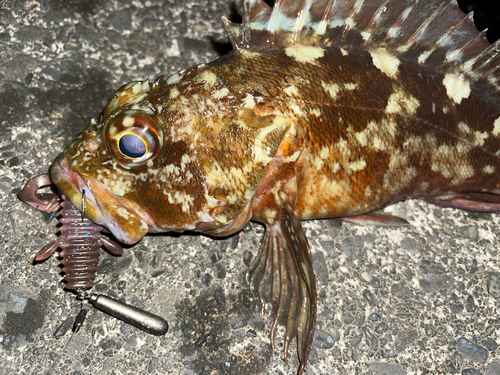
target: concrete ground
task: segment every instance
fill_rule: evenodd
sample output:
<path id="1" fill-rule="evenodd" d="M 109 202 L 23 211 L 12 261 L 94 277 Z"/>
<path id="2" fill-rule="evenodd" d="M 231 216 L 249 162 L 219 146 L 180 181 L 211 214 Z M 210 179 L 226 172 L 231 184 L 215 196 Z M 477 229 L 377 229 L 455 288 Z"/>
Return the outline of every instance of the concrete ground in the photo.
<path id="1" fill-rule="evenodd" d="M 16 195 L 28 178 L 46 172 L 53 159 L 92 118 L 98 116 L 115 90 L 127 82 L 171 73 L 216 58 L 227 45 L 220 17 L 231 13 L 230 3 L 225 0 L 121 0 L 54 0 L 24 1 L 8 0 L 0 2 L 0 216 L 3 222 L 0 240 L 0 374 L 295 374 L 298 366 L 294 344 L 288 365 L 282 361 L 281 342 L 273 353 L 268 342 L 269 321 L 261 319 L 243 278 L 263 236 L 263 228 L 254 222 L 236 236 L 221 241 L 193 234 L 148 236 L 120 257 L 102 253 L 99 274 L 102 281 L 94 289 L 166 317 L 171 330 L 163 337 L 152 336 L 92 308 L 80 332 L 53 337 L 61 323 L 74 319 L 81 305 L 63 286 L 57 256 L 34 266 L 34 254 L 55 237 L 57 223 L 19 201 Z M 500 313 L 499 216 L 438 208 L 420 201 L 405 201 L 388 209 L 412 223 L 409 228 L 360 227 L 334 220 L 310 221 L 303 224 L 311 244 L 318 285 L 318 315 L 315 338 L 309 361 L 307 374 L 499 374 Z"/>

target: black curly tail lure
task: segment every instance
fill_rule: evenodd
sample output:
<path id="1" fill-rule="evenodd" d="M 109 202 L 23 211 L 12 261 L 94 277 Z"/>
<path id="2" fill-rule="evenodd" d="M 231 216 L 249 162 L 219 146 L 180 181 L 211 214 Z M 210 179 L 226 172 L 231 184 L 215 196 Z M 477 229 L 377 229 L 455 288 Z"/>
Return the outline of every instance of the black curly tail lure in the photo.
<path id="1" fill-rule="evenodd" d="M 43 188 L 55 188 L 49 174 L 42 174 L 29 179 L 24 187 L 18 194 L 20 200 L 41 211 L 55 214 L 60 211 L 60 234 L 58 238 L 44 246 L 35 256 L 35 261 L 42 261 L 48 258 L 60 247 L 62 269 L 65 274 L 63 279 L 66 283 L 65 288 L 75 292 L 79 300 L 86 300 L 98 309 L 114 316 L 138 328 L 155 335 L 164 335 L 168 329 L 168 324 L 163 318 L 116 300 L 107 296 L 86 291 L 93 286 L 99 262 L 100 248 L 103 247 L 114 255 L 123 255 L 122 247 L 102 234 L 103 228 L 85 217 L 85 190 L 83 194 L 83 208 L 81 213 L 72 203 L 63 196 L 54 192 L 46 193 L 38 191 Z M 83 323 L 79 313 L 75 323 L 75 333 Z M 82 308 L 82 312 L 87 310 Z"/>

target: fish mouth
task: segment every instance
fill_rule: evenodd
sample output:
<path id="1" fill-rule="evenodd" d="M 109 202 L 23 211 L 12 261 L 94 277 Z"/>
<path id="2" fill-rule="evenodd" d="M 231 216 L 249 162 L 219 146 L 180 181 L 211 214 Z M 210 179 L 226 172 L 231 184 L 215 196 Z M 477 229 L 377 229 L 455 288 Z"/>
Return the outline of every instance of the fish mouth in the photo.
<path id="1" fill-rule="evenodd" d="M 97 224 L 107 228 L 119 241 L 128 244 L 134 244 L 143 238 L 149 230 L 148 222 L 152 220 L 147 214 L 140 215 L 135 207 L 124 198 L 116 195 L 112 193 L 104 187 L 97 181 L 87 176 L 83 176 L 71 169 L 66 158 L 61 154 L 54 161 L 50 169 L 50 174 L 53 181 L 62 193 L 78 210 L 82 211 L 82 200 L 83 190 L 85 190 L 85 200 L 86 204 L 85 211 L 85 216 Z"/>

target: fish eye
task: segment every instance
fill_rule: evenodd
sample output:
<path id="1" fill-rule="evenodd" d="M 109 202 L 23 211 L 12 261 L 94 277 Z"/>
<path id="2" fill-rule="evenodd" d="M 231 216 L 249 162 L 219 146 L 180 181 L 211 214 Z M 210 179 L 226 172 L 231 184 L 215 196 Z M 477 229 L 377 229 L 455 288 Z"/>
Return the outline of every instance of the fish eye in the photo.
<path id="1" fill-rule="evenodd" d="M 104 133 L 108 148 L 110 152 L 120 163 L 129 167 L 140 166 L 151 159 L 157 156 L 162 146 L 163 138 L 161 129 L 155 119 L 151 116 L 139 111 L 128 110 L 112 116 L 105 122 Z"/>
<path id="2" fill-rule="evenodd" d="M 140 158 L 147 153 L 147 146 L 145 142 L 139 135 L 132 133 L 126 133 L 121 135 L 118 141 L 118 148 L 121 153 L 125 156 L 134 159 Z"/>

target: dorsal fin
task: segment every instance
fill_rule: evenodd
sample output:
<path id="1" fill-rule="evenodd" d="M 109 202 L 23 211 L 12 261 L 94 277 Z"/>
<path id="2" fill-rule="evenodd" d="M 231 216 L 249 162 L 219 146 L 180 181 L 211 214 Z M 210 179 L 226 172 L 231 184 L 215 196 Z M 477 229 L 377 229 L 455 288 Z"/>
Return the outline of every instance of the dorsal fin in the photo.
<path id="1" fill-rule="evenodd" d="M 500 56 L 499 41 L 492 45 L 488 42 L 485 31 L 479 33 L 474 26 L 472 13 L 465 15 L 460 9 L 455 0 L 276 0 L 273 9 L 261 0 L 244 0 L 243 24 L 235 24 L 224 18 L 225 28 L 235 49 L 244 49 L 256 51 L 285 48 L 295 45 L 317 46 L 325 48 L 338 46 L 353 45 L 368 49 L 382 48 L 406 61 L 411 61 L 431 67 L 437 71 L 462 75 L 480 84 L 499 102 L 500 98 Z"/>

